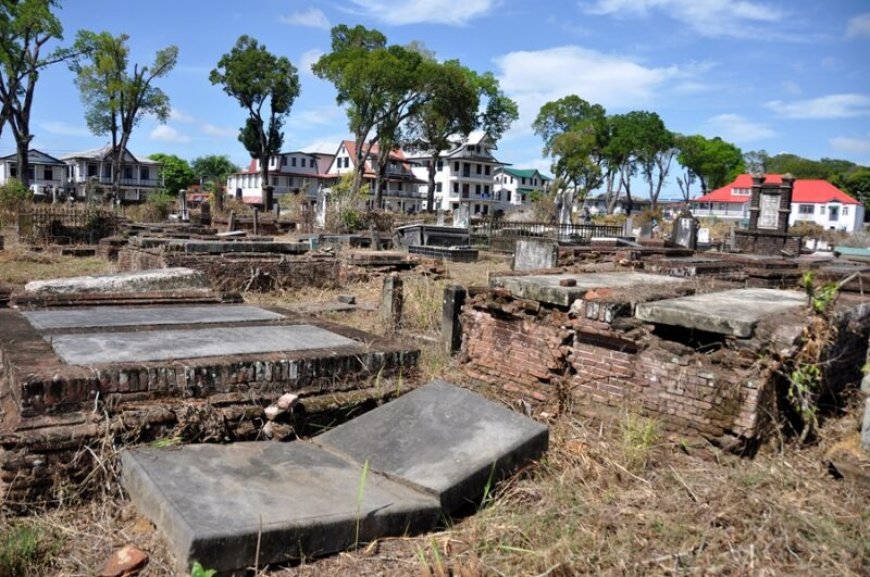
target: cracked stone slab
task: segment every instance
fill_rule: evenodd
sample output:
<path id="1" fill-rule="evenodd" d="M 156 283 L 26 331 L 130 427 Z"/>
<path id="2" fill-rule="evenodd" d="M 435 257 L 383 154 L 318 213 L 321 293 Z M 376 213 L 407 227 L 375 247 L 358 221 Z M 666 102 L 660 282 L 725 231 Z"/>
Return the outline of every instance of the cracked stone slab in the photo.
<path id="1" fill-rule="evenodd" d="M 296 325 L 272 325 L 164 330 L 159 330 L 51 335 L 46 338 L 60 358 L 72 365 L 170 360 L 175 359 L 333 348 L 340 347 L 363 347 L 359 342 L 313 325 L 300 324 Z"/>
<path id="2" fill-rule="evenodd" d="M 418 533 L 436 526 L 441 513 L 436 498 L 370 472 L 362 466 L 302 440 L 289 443 L 253 442 L 228 445 L 201 444 L 168 449 L 138 448 L 122 452 L 122 482 L 138 510 L 151 520 L 164 535 L 182 572 L 186 572 L 195 560 L 217 571 L 232 571 L 254 566 L 259 539 L 259 561 L 261 565 L 306 557 L 322 556 L 382 537 Z"/>
<path id="3" fill-rule="evenodd" d="M 142 307 L 122 306 L 81 307 L 61 309 L 26 311 L 21 311 L 33 327 L 39 330 L 77 328 L 109 327 L 146 325 L 199 324 L 210 324 L 226 322 L 278 320 L 285 318 L 283 315 L 251 305 L 219 304 L 221 305 L 175 305 Z"/>
<path id="4" fill-rule="evenodd" d="M 767 316 L 776 315 L 808 305 L 805 293 L 798 291 L 763 288 L 748 288 L 715 292 L 637 304 L 635 317 L 648 322 L 694 329 L 741 338 L 751 338 L 758 322 Z"/>
<path id="5" fill-rule="evenodd" d="M 582 298 L 588 290 L 604 288 L 619 289 L 641 288 L 647 286 L 676 286 L 687 283 L 682 279 L 660 275 L 631 272 L 618 272 L 614 273 L 591 273 L 544 275 L 510 276 L 493 277 L 490 282 L 491 286 L 509 289 L 515 298 L 523 298 L 566 307 L 571 305 L 575 300 Z M 576 282 L 575 286 L 560 286 L 560 282 L 568 280 Z"/>
<path id="6" fill-rule="evenodd" d="M 450 512 L 479 498 L 488 482 L 499 479 L 519 465 L 537 459 L 547 451 L 548 431 L 547 427 L 472 392 L 443 381 L 436 380 L 399 398 L 316 437 L 315 442 L 322 446 L 335 449 L 359 462 L 368 462 L 372 469 L 394 478 L 401 478 L 437 496 L 445 510 Z"/>

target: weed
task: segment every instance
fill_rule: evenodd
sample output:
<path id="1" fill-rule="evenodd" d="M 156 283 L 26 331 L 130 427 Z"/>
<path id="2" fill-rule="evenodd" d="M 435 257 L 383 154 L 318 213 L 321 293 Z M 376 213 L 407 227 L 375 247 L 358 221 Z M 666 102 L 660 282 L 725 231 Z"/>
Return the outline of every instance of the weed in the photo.
<path id="1" fill-rule="evenodd" d="M 621 447 L 626 468 L 633 472 L 640 472 L 646 469 L 650 451 L 659 439 L 659 435 L 657 423 L 651 419 L 645 418 L 628 411 L 621 423 Z"/>
<path id="2" fill-rule="evenodd" d="M 358 485 L 357 498 L 357 510 L 355 530 L 354 548 L 358 547 L 360 542 L 360 530 L 362 514 L 362 506 L 366 482 L 369 469 L 369 462 L 367 458 L 363 465 Z"/>
<path id="3" fill-rule="evenodd" d="M 217 574 L 216 570 L 210 569 L 205 569 L 198 561 L 194 561 L 191 571 L 190 577 L 213 577 Z"/>
<path id="4" fill-rule="evenodd" d="M 15 577 L 40 573 L 40 569 L 52 555 L 58 545 L 53 536 L 46 530 L 34 524 L 28 523 L 19 523 L 7 528 L 0 539 L 0 577 Z"/>

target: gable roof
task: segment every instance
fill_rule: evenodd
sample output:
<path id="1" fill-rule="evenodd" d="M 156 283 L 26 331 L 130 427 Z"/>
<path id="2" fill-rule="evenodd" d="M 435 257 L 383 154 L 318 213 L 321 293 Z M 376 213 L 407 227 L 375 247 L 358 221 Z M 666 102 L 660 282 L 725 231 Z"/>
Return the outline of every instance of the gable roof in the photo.
<path id="1" fill-rule="evenodd" d="M 536 176 L 544 180 L 550 180 L 550 178 L 542 174 L 536 169 L 524 169 L 512 168 L 504 167 L 502 170 L 507 173 L 520 178 L 531 178 Z"/>
<path id="2" fill-rule="evenodd" d="M 65 161 L 79 159 L 94 160 L 98 160 L 102 161 L 107 159 L 110 155 L 112 151 L 112 146 L 108 143 L 101 147 L 86 150 L 64 155 L 60 158 Z M 132 163 L 152 165 L 160 165 L 160 162 L 147 158 L 139 159 L 126 148 L 124 162 L 127 163 Z"/>
<path id="3" fill-rule="evenodd" d="M 822 204 L 830 202 L 837 202 L 854 205 L 860 204 L 859 202 L 827 181 L 819 179 L 795 179 L 792 197 L 792 203 L 805 204 Z M 732 182 L 695 199 L 694 202 L 746 203 L 751 197 L 745 194 L 739 195 L 733 194 L 733 189 L 752 189 L 752 174 L 741 174 Z M 782 175 L 776 174 L 767 174 L 764 183 L 782 184 Z"/>
<path id="4" fill-rule="evenodd" d="M 27 155 L 27 164 L 32 165 L 67 165 L 63 161 L 36 149 L 29 149 Z M 0 161 L 17 161 L 17 154 L 13 154 L 0 158 Z"/>

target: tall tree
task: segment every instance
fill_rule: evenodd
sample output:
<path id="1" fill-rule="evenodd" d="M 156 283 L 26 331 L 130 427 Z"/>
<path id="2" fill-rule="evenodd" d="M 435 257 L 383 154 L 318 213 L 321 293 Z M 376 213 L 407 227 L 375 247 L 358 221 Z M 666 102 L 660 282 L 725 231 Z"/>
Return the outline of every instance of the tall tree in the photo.
<path id="1" fill-rule="evenodd" d="M 601 105 L 591 104 L 574 94 L 561 99 L 546 103 L 541 109 L 532 126 L 534 130 L 544 141 L 543 155 L 553 159 L 552 170 L 556 178 L 575 191 L 575 200 L 583 200 L 589 191 L 599 187 L 603 181 L 603 174 L 604 151 L 607 144 L 608 135 L 605 109 Z"/>
<path id="2" fill-rule="evenodd" d="M 769 172 L 770 156 L 764 149 L 756 151 L 749 151 L 744 153 L 743 158 L 746 169 L 750 174 L 765 174 Z"/>
<path id="3" fill-rule="evenodd" d="M 30 116 L 37 82 L 41 69 L 70 57 L 72 53 L 68 50 L 58 49 L 46 56 L 41 53 L 48 42 L 62 39 L 63 28 L 51 10 L 57 6 L 56 0 L 0 0 L 0 136 L 7 122 L 11 129 L 16 145 L 16 160 L 18 177 L 25 187 L 29 186 L 29 173 L 27 169 L 27 154 L 33 136 L 30 131 Z"/>
<path id="4" fill-rule="evenodd" d="M 354 137 L 355 149 L 355 170 L 351 188 L 352 195 L 356 195 L 360 189 L 366 161 L 370 155 L 372 143 L 368 138 L 382 118 L 385 92 L 391 81 L 389 65 L 384 57 L 386 52 L 386 37 L 375 29 L 370 30 L 359 24 L 352 28 L 342 24 L 331 29 L 331 52 L 324 55 L 311 67 L 314 74 L 333 83 L 337 91 L 336 102 L 342 106 L 346 106 L 349 127 Z"/>
<path id="5" fill-rule="evenodd" d="M 253 159 L 258 159 L 264 203 L 267 210 L 272 206 L 272 188 L 269 182 L 269 159 L 280 152 L 283 142 L 283 124 L 301 89 L 296 67 L 285 57 L 275 56 L 253 38 L 242 34 L 230 52 L 223 55 L 209 77 L 212 84 L 221 84 L 225 93 L 235 98 L 248 114 L 244 127 L 240 130 L 239 139 Z"/>
<path id="6" fill-rule="evenodd" d="M 225 155 L 208 155 L 195 158 L 190 164 L 196 176 L 203 186 L 210 186 L 214 195 L 215 209 L 219 212 L 223 212 L 224 202 L 224 186 L 229 175 L 239 171 L 239 167 L 230 161 L 229 157 Z"/>
<path id="7" fill-rule="evenodd" d="M 132 132 L 144 116 L 151 115 L 163 123 L 168 119 L 170 111 L 169 97 L 159 88 L 151 83 L 165 76 L 174 68 L 178 57 L 178 47 L 171 46 L 157 51 L 153 64 L 147 65 L 134 64 L 130 72 L 128 37 L 125 33 L 116 37 L 107 32 L 97 33 L 86 31 L 79 31 L 75 45 L 78 56 L 71 61 L 70 67 L 76 75 L 75 82 L 86 110 L 85 115 L 86 123 L 93 134 L 101 136 L 107 135 L 111 136 L 112 188 L 112 198 L 120 199 L 120 182 L 124 159 Z"/>

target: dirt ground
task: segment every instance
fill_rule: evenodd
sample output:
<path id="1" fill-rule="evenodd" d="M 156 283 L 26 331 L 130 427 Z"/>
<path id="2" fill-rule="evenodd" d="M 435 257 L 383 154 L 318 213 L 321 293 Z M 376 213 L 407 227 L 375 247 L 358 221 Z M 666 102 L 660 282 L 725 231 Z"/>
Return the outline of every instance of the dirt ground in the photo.
<path id="1" fill-rule="evenodd" d="M 725 453 L 700 440 L 666 433 L 655 421 L 635 416 L 629 405 L 622 410 L 590 414 L 579 407 L 535 409 L 533 417 L 551 426 L 551 447 L 545 459 L 519 473 L 485 497 L 480 507 L 433 534 L 381 540 L 353 551 L 292 566 L 259 568 L 249 574 L 275 577 L 337 575 L 477 576 L 482 575 L 709 575 L 870 576 L 870 488 L 834 476 L 828 468 L 829 455 L 856 452 L 860 412 L 856 396 L 846 412 L 824 421 L 818 441 L 802 448 L 783 436 L 774 437 L 751 459 Z M 105 477 L 103 496 L 86 503 L 71 503 L 21 518 L 0 512 L 0 576 L 89 576 L 97 574 L 111 552 L 131 542 L 151 557 L 141 576 L 176 575 L 165 543 L 150 522 L 139 516 L 125 498 L 114 476 Z M 473 265 L 447 264 L 448 278 L 406 277 L 406 333 L 420 337 L 424 375 L 462 381 L 454 359 L 448 359 L 432 342 L 439 326 L 441 293 L 446 284 L 485 284 L 488 273 L 508 268 L 505 258 L 489 257 Z M 6 232 L 7 250 L 0 253 L 0 284 L 19 286 L 26 280 L 112 271 L 108 263 L 34 252 L 15 245 Z M 245 296 L 250 302 L 292 305 L 334 301 L 338 294 L 353 294 L 361 302 L 377 303 L 381 280 L 376 278 L 334 291 L 313 291 Z M 329 313 L 326 318 L 380 333 L 376 310 L 360 310 L 350 313 Z M 473 383 L 462 383 L 522 411 L 521 401 Z"/>

